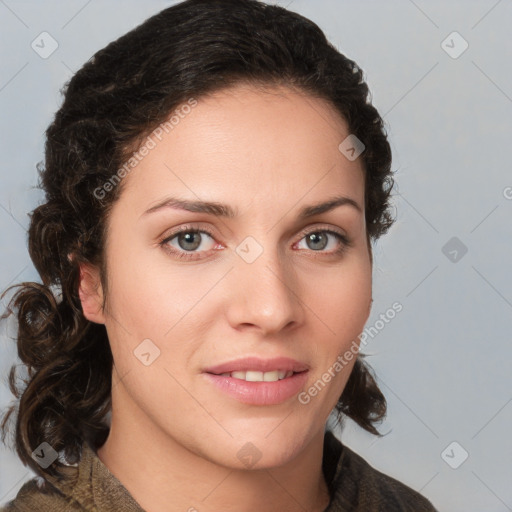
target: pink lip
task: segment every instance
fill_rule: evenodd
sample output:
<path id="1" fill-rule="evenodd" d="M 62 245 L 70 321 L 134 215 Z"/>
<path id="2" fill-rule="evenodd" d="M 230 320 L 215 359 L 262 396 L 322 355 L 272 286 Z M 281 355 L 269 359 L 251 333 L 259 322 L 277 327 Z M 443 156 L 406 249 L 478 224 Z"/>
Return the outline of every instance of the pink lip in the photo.
<path id="1" fill-rule="evenodd" d="M 302 371 L 284 379 L 273 382 L 248 382 L 240 379 L 208 373 L 202 374 L 219 389 L 228 395 L 243 403 L 254 405 L 275 405 L 284 402 L 297 394 L 304 386 L 308 377 L 308 371 Z"/>
<path id="2" fill-rule="evenodd" d="M 203 371 L 206 373 L 219 375 L 223 373 L 230 373 L 236 371 L 246 371 L 251 370 L 265 372 L 277 370 L 292 371 L 297 372 L 295 373 L 303 372 L 309 369 L 308 365 L 299 362 L 293 359 L 285 357 L 280 357 L 269 359 L 263 359 L 256 357 L 247 357 L 228 362 L 207 368 Z"/>

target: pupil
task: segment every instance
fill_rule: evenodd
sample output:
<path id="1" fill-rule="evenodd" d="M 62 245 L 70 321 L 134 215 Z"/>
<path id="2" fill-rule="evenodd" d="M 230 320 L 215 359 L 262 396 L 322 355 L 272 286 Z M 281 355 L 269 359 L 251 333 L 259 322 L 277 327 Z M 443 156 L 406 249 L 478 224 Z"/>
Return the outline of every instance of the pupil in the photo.
<path id="1" fill-rule="evenodd" d="M 318 243 L 320 243 L 320 246 L 314 246 L 310 248 L 320 249 L 324 249 L 326 245 L 327 240 L 326 239 L 326 235 L 322 233 L 313 233 L 308 236 L 308 241 L 313 242 L 313 244 Z"/>
<path id="2" fill-rule="evenodd" d="M 185 233 L 180 235 L 179 240 L 179 244 L 182 249 L 187 250 L 193 250 L 198 248 L 200 244 L 200 238 L 199 236 L 199 240 L 194 243 L 193 238 L 197 235 L 199 235 L 199 233 L 195 233 L 189 232 L 191 233 Z M 184 245 L 183 247 L 182 241 L 184 241 Z M 187 244 L 191 244 L 192 246 L 188 245 L 188 247 Z"/>

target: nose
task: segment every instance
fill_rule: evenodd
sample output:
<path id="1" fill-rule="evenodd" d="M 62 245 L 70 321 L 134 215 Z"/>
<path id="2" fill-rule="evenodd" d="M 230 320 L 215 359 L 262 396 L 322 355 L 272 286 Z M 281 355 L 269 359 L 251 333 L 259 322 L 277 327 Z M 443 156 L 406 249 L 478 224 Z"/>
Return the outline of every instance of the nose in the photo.
<path id="1" fill-rule="evenodd" d="M 230 272 L 229 285 L 231 291 L 227 308 L 227 316 L 232 327 L 238 330 L 243 329 L 251 329 L 259 331 L 263 334 L 268 335 L 295 328 L 303 322 L 304 314 L 304 305 L 301 299 L 301 287 L 294 269 L 281 258 L 277 248 L 265 248 L 261 254 L 253 261 L 249 263 L 244 257 L 235 257 L 235 268 Z"/>

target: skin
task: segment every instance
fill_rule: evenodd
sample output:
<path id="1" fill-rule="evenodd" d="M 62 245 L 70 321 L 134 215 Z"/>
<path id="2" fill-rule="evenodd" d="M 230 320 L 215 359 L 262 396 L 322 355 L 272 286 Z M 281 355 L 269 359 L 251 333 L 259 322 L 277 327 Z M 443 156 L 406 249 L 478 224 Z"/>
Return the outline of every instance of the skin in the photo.
<path id="1" fill-rule="evenodd" d="M 310 365 L 305 391 L 325 373 L 363 330 L 371 309 L 372 264 L 365 226 L 363 165 L 360 158 L 350 162 L 337 147 L 349 134 L 346 123 L 328 102 L 285 87 L 258 88 L 240 84 L 198 99 L 198 103 L 124 179 L 122 194 L 109 214 L 106 253 L 108 285 L 104 291 L 96 268 L 83 265 L 80 293 L 84 314 L 90 321 L 105 324 L 114 358 L 111 432 L 97 455 L 144 509 L 150 512 L 171 511 L 323 511 L 330 500 L 321 467 L 325 424 L 348 380 L 355 357 L 305 406 L 295 396 L 278 405 L 266 406 L 244 404 L 226 395 L 210 384 L 202 373 L 203 368 L 245 356 L 273 357 L 288 356 Z M 239 209 L 239 216 L 232 219 L 168 208 L 144 215 L 145 211 L 170 195 L 193 200 L 218 201 Z M 191 251 L 197 259 L 182 261 L 158 243 L 183 226 L 211 229 L 213 235 L 195 235 L 202 245 Z M 301 207 L 323 202 L 335 195 L 350 197 L 360 205 L 362 212 L 347 204 L 302 221 L 297 218 Z M 316 233 L 332 228 L 346 235 L 352 243 L 340 254 L 334 253 L 343 243 L 331 234 L 327 246 L 308 244 L 305 231 Z M 249 235 L 263 247 L 263 253 L 250 265 L 236 253 L 236 247 Z M 147 367 L 133 354 L 137 346 L 148 337 L 160 350 L 160 356 Z M 248 469 L 236 455 L 248 441 L 258 449 L 262 457 Z M 190 246 L 176 237 L 166 245 L 184 254 Z"/>

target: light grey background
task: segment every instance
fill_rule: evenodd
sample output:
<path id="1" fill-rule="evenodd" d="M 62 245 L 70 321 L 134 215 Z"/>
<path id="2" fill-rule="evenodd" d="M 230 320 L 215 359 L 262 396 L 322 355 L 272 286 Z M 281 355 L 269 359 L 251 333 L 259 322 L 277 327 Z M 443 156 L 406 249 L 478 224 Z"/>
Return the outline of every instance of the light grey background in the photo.
<path id="1" fill-rule="evenodd" d="M 356 61 L 365 72 L 376 106 L 385 117 L 394 155 L 396 224 L 375 248 L 374 301 L 369 327 L 397 300 L 404 308 L 364 347 L 389 403 L 388 417 L 379 430 L 389 434 L 379 440 L 349 422 L 340 438 L 377 468 L 423 493 L 440 511 L 493 512 L 512 511 L 512 443 L 510 439 L 512 407 L 510 323 L 512 316 L 512 175 L 509 155 L 512 132 L 512 38 L 512 2 L 504 0 L 452 1 L 398 0 L 386 1 L 284 0 L 279 3 L 316 21 L 338 49 Z M 27 215 L 42 197 L 36 185 L 36 163 L 43 159 L 43 133 L 62 100 L 58 89 L 97 50 L 173 2 L 157 1 L 26 1 L 0 0 L 1 66 L 0 84 L 1 132 L 0 242 L 1 246 L 0 289 L 23 280 L 38 280 L 26 250 Z M 0 504 L 14 497 L 22 483 L 33 476 L 10 451 L 0 448 Z M 15 346 L 5 334 L 10 325 L 3 323 L 0 341 L 0 408 L 12 401 L 5 383 L 9 367 L 15 360 Z M 60 46 L 48 59 L 42 59 L 30 46 L 43 30 L 49 32 Z M 454 236 L 468 249 L 464 256 L 458 247 L 442 248 Z M 469 46 L 460 56 L 453 58 L 462 48 L 466 40 Z M 465 450 L 470 456 L 460 465 Z"/>

